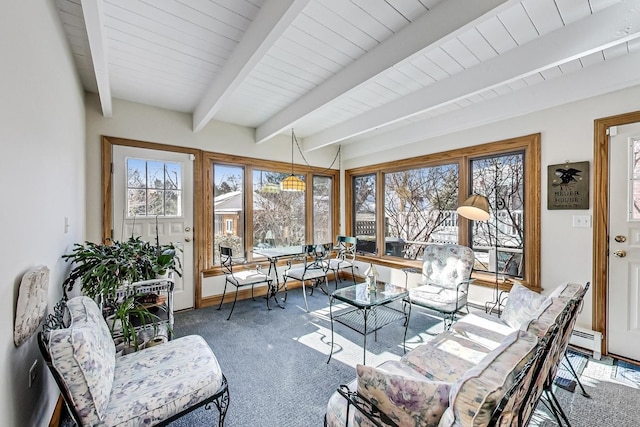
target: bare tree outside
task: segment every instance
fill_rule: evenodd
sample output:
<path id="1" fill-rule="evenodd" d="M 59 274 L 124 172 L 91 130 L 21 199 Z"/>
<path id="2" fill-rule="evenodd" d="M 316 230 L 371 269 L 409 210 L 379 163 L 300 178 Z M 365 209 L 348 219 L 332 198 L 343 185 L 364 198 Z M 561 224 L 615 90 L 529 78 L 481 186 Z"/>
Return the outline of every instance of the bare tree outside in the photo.
<path id="1" fill-rule="evenodd" d="M 179 216 L 181 212 L 181 169 L 179 163 L 166 162 L 129 158 L 127 162 L 127 213 L 128 217 L 139 216 Z"/>
<path id="2" fill-rule="evenodd" d="M 423 245 L 419 243 L 437 242 L 457 243 L 457 218 L 455 212 L 458 199 L 458 165 L 454 164 L 444 165 L 407 170 L 385 174 L 385 216 L 387 223 L 385 229 L 385 255 L 415 258 L 417 254 L 412 252 L 420 250 Z"/>
<path id="3" fill-rule="evenodd" d="M 305 243 L 305 226 L 306 212 L 304 191 L 297 192 L 281 191 L 278 184 L 289 174 L 277 172 L 253 170 L 253 241 L 254 247 L 282 247 L 296 245 L 301 245 Z M 305 176 L 299 176 L 303 181 Z"/>
<path id="4" fill-rule="evenodd" d="M 485 195 L 490 202 L 490 219 L 485 222 L 474 221 L 472 231 L 472 246 L 476 254 L 476 258 L 481 261 L 476 265 L 478 270 L 484 270 L 488 272 L 495 272 L 497 267 L 499 273 L 516 277 L 523 277 L 522 254 L 524 242 L 524 153 L 513 153 L 504 155 L 472 160 L 471 164 L 472 176 L 472 188 L 474 193 Z M 497 248 L 497 255 L 490 249 Z"/>
<path id="5" fill-rule="evenodd" d="M 331 212 L 333 193 L 332 195 L 333 181 L 332 177 L 318 176 L 313 176 L 313 229 L 314 243 L 320 244 L 333 242 L 333 228 Z"/>

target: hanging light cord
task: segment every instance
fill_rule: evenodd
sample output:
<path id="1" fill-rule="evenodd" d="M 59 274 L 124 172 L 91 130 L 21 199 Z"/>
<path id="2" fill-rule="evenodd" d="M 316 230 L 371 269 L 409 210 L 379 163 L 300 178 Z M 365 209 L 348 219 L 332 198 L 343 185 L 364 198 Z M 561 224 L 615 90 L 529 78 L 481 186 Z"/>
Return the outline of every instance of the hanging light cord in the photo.
<path id="1" fill-rule="evenodd" d="M 312 168 L 316 168 L 315 167 L 309 164 L 303 153 L 296 137 L 293 128 L 292 130 L 292 136 L 298 149 L 300 154 L 306 165 Z M 341 151 L 341 145 L 339 145 L 339 147 L 335 156 L 331 164 L 326 168 L 322 170 L 317 172 L 318 173 L 323 173 L 330 170 L 335 163 L 338 158 L 339 158 Z M 292 147 L 292 165 L 293 163 L 293 145 Z M 293 171 L 293 166 L 292 169 Z"/>

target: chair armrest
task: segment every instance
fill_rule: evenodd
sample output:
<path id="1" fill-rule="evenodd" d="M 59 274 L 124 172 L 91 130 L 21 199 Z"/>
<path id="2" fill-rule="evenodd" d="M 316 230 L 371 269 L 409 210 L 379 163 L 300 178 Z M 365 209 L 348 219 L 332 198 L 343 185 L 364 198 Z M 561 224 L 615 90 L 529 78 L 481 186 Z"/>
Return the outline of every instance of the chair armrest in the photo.
<path id="1" fill-rule="evenodd" d="M 345 385 L 341 385 L 336 391 L 347 400 L 348 404 L 346 420 L 348 426 L 349 417 L 348 413 L 349 407 L 353 405 L 358 411 L 377 427 L 399 427 L 396 423 L 383 413 L 368 399 L 359 394 L 357 391 L 352 391 Z"/>

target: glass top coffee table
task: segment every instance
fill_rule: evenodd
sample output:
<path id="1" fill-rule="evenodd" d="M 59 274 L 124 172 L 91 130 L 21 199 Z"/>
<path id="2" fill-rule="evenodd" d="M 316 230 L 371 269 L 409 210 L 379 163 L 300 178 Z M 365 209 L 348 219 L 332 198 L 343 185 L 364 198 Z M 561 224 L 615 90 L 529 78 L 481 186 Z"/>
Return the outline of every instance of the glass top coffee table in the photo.
<path id="1" fill-rule="evenodd" d="M 411 305 L 407 302 L 408 292 L 404 287 L 378 281 L 375 291 L 370 291 L 366 283 L 358 284 L 336 290 L 330 296 L 331 340 L 331 350 L 327 364 L 332 359 L 334 340 L 334 322 L 342 324 L 363 335 L 363 364 L 366 364 L 366 345 L 367 335 L 373 333 L 377 341 L 377 331 L 387 325 L 399 320 L 404 320 L 403 350 L 405 348 L 406 336 L 410 313 Z M 334 314 L 334 305 L 335 301 L 347 303 L 350 307 L 338 311 Z M 388 306 L 392 302 L 402 300 L 402 310 Z"/>

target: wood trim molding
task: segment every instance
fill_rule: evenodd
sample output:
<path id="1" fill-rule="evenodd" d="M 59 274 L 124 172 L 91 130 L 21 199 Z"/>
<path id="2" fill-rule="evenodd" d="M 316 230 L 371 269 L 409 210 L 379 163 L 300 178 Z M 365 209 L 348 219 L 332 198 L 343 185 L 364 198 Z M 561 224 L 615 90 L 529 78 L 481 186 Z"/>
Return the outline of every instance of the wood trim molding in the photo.
<path id="1" fill-rule="evenodd" d="M 593 282 L 592 295 L 592 328 L 603 334 L 602 346 L 601 350 L 603 355 L 608 354 L 607 347 L 607 286 L 609 250 L 608 243 L 609 207 L 608 195 L 609 187 L 609 139 L 607 132 L 610 127 L 640 122 L 640 110 L 623 114 L 601 118 L 594 120 L 594 178 L 593 233 L 592 278 Z"/>
<path id="2" fill-rule="evenodd" d="M 165 151 L 191 154 L 195 155 L 194 168 L 194 204 L 193 208 L 194 222 L 194 304 L 195 308 L 200 308 L 202 303 L 202 286 L 201 273 L 203 266 L 204 237 L 200 231 L 204 229 L 205 220 L 203 214 L 204 210 L 202 205 L 204 196 L 202 172 L 202 155 L 200 150 L 191 148 L 106 136 L 101 136 L 101 180 L 102 198 L 102 231 L 103 241 L 111 238 L 113 201 L 112 182 L 111 176 L 112 172 L 112 147 L 116 145 Z"/>
<path id="3" fill-rule="evenodd" d="M 459 202 L 464 201 L 469 191 L 469 181 L 465 178 L 469 175 L 468 164 L 470 159 L 524 150 L 525 184 L 525 203 L 528 211 L 535 214 L 526 216 L 524 253 L 526 257 L 526 267 L 522 283 L 537 292 L 542 291 L 540 280 L 540 256 L 541 246 L 540 242 L 541 186 L 541 134 L 537 133 L 493 142 L 485 143 L 473 146 L 394 161 L 345 170 L 345 205 L 346 231 L 348 235 L 353 235 L 353 214 L 352 210 L 353 196 L 352 182 L 354 177 L 375 173 L 378 198 L 384 194 L 383 174 L 419 167 L 426 167 L 444 164 L 459 163 Z M 383 264 L 395 265 L 399 262 L 380 254 L 374 255 L 367 255 L 364 259 Z M 494 287 L 495 282 L 491 275 L 477 274 L 475 285 Z M 464 219 L 459 225 L 459 243 L 467 244 L 468 221 Z M 377 205 L 377 236 L 384 236 L 383 210 Z M 510 283 L 502 283 L 500 289 L 510 289 Z"/>
<path id="4" fill-rule="evenodd" d="M 260 159 L 235 155 L 230 155 L 203 151 L 203 166 L 206 176 L 203 185 L 205 196 L 204 211 L 204 217 L 212 219 L 206 223 L 206 236 L 205 241 L 206 257 L 202 270 L 206 277 L 217 274 L 219 266 L 214 265 L 213 260 L 214 231 L 213 226 L 213 170 L 212 165 L 216 163 L 244 168 L 243 187 L 246 195 L 244 212 L 247 222 L 245 226 L 245 247 L 251 247 L 253 243 L 253 225 L 248 222 L 253 216 L 253 180 L 252 176 L 253 170 L 265 170 L 291 174 L 291 162 L 285 162 Z M 326 169 L 319 167 L 295 164 L 295 175 L 304 175 L 307 188 L 305 195 L 305 203 L 307 207 L 305 214 L 306 223 L 305 236 L 306 241 L 313 242 L 313 195 L 313 176 L 324 176 L 332 178 L 333 201 L 332 224 L 333 237 L 339 234 L 340 173 L 339 169 Z M 247 252 L 247 256 L 251 261 L 251 255 Z"/>

